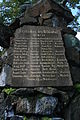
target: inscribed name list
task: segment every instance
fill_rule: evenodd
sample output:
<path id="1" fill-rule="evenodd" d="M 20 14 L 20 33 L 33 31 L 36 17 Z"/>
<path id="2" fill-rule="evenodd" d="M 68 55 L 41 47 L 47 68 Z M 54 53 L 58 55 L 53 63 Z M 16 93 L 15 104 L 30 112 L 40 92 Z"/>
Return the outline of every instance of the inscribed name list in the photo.
<path id="1" fill-rule="evenodd" d="M 12 82 L 12 86 L 24 87 L 28 87 L 45 86 L 70 86 L 72 85 L 71 74 L 70 76 L 69 66 L 67 60 L 65 56 L 65 50 L 64 48 L 60 29 L 47 27 L 39 26 L 23 26 L 23 27 L 16 30 L 15 37 L 14 42 L 15 40 L 14 47 L 14 56 L 13 63 Z"/>

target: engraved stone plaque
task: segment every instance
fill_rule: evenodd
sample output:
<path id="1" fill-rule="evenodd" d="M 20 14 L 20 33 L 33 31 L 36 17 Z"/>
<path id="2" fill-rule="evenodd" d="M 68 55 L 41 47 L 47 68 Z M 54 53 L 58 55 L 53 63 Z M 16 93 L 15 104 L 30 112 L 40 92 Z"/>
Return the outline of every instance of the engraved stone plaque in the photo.
<path id="1" fill-rule="evenodd" d="M 72 82 L 69 67 L 67 60 L 65 56 L 65 50 L 63 44 L 62 38 L 61 36 L 61 32 L 60 28 L 55 28 L 39 26 L 24 26 L 16 30 L 15 34 L 14 43 L 14 57 L 13 61 L 12 80 L 12 86 L 21 87 L 27 87 L 46 86 L 71 86 L 72 84 Z"/>

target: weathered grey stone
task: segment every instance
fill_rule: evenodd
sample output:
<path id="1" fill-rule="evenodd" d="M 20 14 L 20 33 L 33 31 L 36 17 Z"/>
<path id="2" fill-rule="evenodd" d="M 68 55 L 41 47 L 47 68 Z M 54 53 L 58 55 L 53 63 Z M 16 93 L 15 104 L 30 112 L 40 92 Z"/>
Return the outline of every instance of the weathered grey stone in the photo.
<path id="1" fill-rule="evenodd" d="M 27 98 L 23 98 L 22 100 L 19 96 L 19 99 L 17 101 L 16 112 L 18 113 L 22 113 L 27 114 L 25 113 L 30 113 L 30 104 Z"/>
<path id="2" fill-rule="evenodd" d="M 43 20 L 48 19 L 50 19 L 53 15 L 53 13 L 51 12 L 48 13 L 40 14 L 40 16 Z"/>
<path id="3" fill-rule="evenodd" d="M 69 68 L 65 55 L 65 50 L 63 44 L 63 42 L 61 36 L 60 28 L 54 28 L 39 26 L 41 27 L 35 26 L 23 26 L 23 27 L 18 29 L 15 34 L 14 55 L 13 63 L 12 82 L 12 86 L 22 87 L 22 86 L 26 87 L 46 86 L 71 86 L 72 84 Z M 32 39 L 31 37 L 32 35 Z"/>
<path id="4" fill-rule="evenodd" d="M 73 35 L 69 34 L 65 34 L 64 37 L 64 41 L 66 49 L 66 51 L 67 59 L 73 61 L 77 64 L 80 64 L 80 41 Z"/>
<path id="5" fill-rule="evenodd" d="M 7 51 L 7 57 L 6 64 L 7 64 L 12 67 L 13 63 L 13 47 L 11 47 L 11 44 L 9 48 Z"/>
<path id="6" fill-rule="evenodd" d="M 26 8 L 27 10 L 30 6 L 31 8 L 31 3 L 28 1 L 26 1 L 26 3 L 25 1 L 23 5 L 20 5 L 20 12 L 22 13 L 26 11 Z"/>
<path id="7" fill-rule="evenodd" d="M 55 109 L 58 102 L 57 98 L 53 97 L 49 97 L 51 96 L 47 97 L 44 97 L 40 99 L 37 100 L 35 112 L 36 114 L 47 115 L 52 115 L 54 111 L 54 109 Z"/>
<path id="8" fill-rule="evenodd" d="M 72 15 L 70 11 L 66 9 L 62 6 L 61 6 L 54 1 L 48 0 L 43 0 L 45 1 L 41 1 L 39 2 L 35 5 L 28 9 L 28 12 L 31 16 L 36 17 L 40 15 L 41 14 L 48 13 L 46 12 L 53 11 L 54 14 L 54 11 L 58 12 L 56 13 L 60 15 L 61 15 L 61 16 L 66 18 L 67 22 L 68 22 L 72 21 L 74 17 Z"/>
<path id="9" fill-rule="evenodd" d="M 48 20 L 43 20 L 43 21 L 42 25 L 45 26 L 52 27 L 53 25 L 52 20 L 50 19 L 46 19 Z M 41 23 L 40 22 L 40 24 L 41 24 Z"/>
<path id="10" fill-rule="evenodd" d="M 16 103 L 16 113 L 19 114 L 35 114 L 35 110 L 36 102 L 37 97 L 31 96 L 33 97 L 21 98 L 19 97 Z"/>
<path id="11" fill-rule="evenodd" d="M 5 85 L 11 85 L 11 81 L 12 69 L 9 65 L 5 65 L 4 70 L 4 72 L 2 74 L 4 73 L 5 74 L 4 79 L 5 81 Z"/>
<path id="12" fill-rule="evenodd" d="M 64 37 L 65 47 L 69 48 L 70 47 L 80 47 L 80 42 L 74 35 L 70 34 L 65 34 Z"/>
<path id="13" fill-rule="evenodd" d="M 76 96 L 78 97 L 75 97 L 69 105 L 70 106 L 66 108 L 68 109 L 64 111 L 67 112 L 65 114 L 65 120 L 80 120 L 80 95 Z"/>
<path id="14" fill-rule="evenodd" d="M 15 92 L 13 92 L 13 95 L 21 97 L 20 96 L 24 97 L 23 96 L 25 97 L 29 95 L 34 95 L 35 93 L 35 89 L 33 88 L 19 88 L 18 90 L 17 88 Z"/>
<path id="15" fill-rule="evenodd" d="M 72 77 L 74 84 L 79 83 L 80 83 L 80 67 L 78 66 L 71 66 L 70 68 L 72 76 Z"/>
<path id="16" fill-rule="evenodd" d="M 0 106 L 4 100 L 4 93 L 0 93 Z M 1 110 L 1 106 L 0 108 Z"/>
<path id="17" fill-rule="evenodd" d="M 67 2 L 64 0 L 61 2 L 57 1 L 57 2 L 49 0 L 44 0 L 46 1 L 40 0 L 42 1 L 36 2 L 38 3 L 34 5 L 31 7 L 27 8 L 25 12 L 20 19 L 21 22 L 20 23 L 21 25 L 25 24 L 30 25 L 41 25 L 46 26 L 44 25 L 48 26 L 53 27 L 51 26 L 58 27 L 63 27 L 61 28 L 67 27 L 67 22 L 70 22 L 73 18 L 69 10 L 65 9 L 63 8 L 65 7 L 59 6 L 61 5 L 56 3 L 58 2 L 62 4 L 64 4 Z M 24 6 L 23 8 L 25 8 Z M 56 12 L 54 12 L 55 10 Z M 55 13 L 57 12 L 57 14 Z M 66 16 L 66 20 L 65 18 Z M 52 22 L 51 20 L 52 18 Z M 61 21 L 63 22 L 60 22 Z"/>
<path id="18" fill-rule="evenodd" d="M 2 61 L 3 67 L 0 75 L 0 85 L 3 86 L 9 84 L 10 85 L 11 84 L 12 64 L 13 64 L 13 48 L 12 45 L 10 45 L 9 49 L 7 51 L 4 52 L 4 54 L 2 54 L 2 56 L 1 56 L 1 61 Z M 1 80 L 3 85 L 1 85 Z M 11 42 L 11 41 L 10 41 Z M 10 44 L 11 44 L 11 43 Z"/>
<path id="19" fill-rule="evenodd" d="M 39 16 L 38 19 L 40 25 L 44 25 L 52 27 L 53 26 L 49 24 L 52 24 L 51 19 L 51 18 L 53 15 L 53 13 L 49 12 L 51 13 L 48 13 L 40 14 L 40 18 Z"/>
<path id="20" fill-rule="evenodd" d="M 27 25 L 31 25 L 29 24 L 33 25 L 37 25 L 36 24 L 38 25 L 38 23 L 37 19 L 33 17 L 29 14 L 27 10 L 26 10 L 23 17 L 20 18 L 20 25 L 26 24 Z"/>
<path id="21" fill-rule="evenodd" d="M 80 50 L 76 47 L 72 47 L 70 48 L 66 48 L 66 55 L 68 60 L 73 61 L 72 64 L 73 62 L 78 65 L 80 64 Z"/>
<path id="22" fill-rule="evenodd" d="M 8 119 L 9 119 L 14 116 L 14 111 L 11 106 L 8 106 L 8 108 L 6 108 L 5 113 L 5 118 Z"/>
<path id="23" fill-rule="evenodd" d="M 52 96 L 56 95 L 60 96 L 60 102 L 61 100 L 64 104 L 65 106 L 67 104 L 69 100 L 69 96 L 68 96 L 67 92 L 62 91 L 55 88 L 49 87 L 40 87 L 33 89 L 36 90 L 36 91 L 46 95 L 48 95 Z"/>
<path id="24" fill-rule="evenodd" d="M 4 66 L 0 74 L 0 86 L 5 86 L 6 82 L 6 76 L 5 67 L 7 66 Z"/>
<path id="25" fill-rule="evenodd" d="M 42 119 L 38 117 L 32 116 L 33 117 L 29 117 L 28 120 L 42 120 Z"/>
<path id="26" fill-rule="evenodd" d="M 67 25 L 66 20 L 65 20 L 61 17 L 55 14 L 52 14 L 50 12 L 48 17 L 46 16 L 44 16 L 44 18 L 39 17 L 39 21 L 40 25 L 52 27 L 58 27 L 65 28 Z M 51 15 L 51 16 L 50 17 L 50 15 Z M 49 17 L 51 18 L 48 18 Z M 61 21 L 63 22 L 60 22 Z"/>
<path id="27" fill-rule="evenodd" d="M 63 116 L 61 111 L 64 107 L 68 105 L 67 103 L 69 102 L 69 97 L 67 93 L 56 89 L 51 87 L 39 87 L 35 87 L 36 82 L 33 81 L 32 83 L 35 88 L 22 88 L 18 89 L 12 94 L 10 104 L 16 107 L 16 111 L 15 114 L 26 114 L 24 115 L 33 114 L 31 115 L 36 114 L 35 115 L 39 114 L 40 116 L 45 115 L 54 115 L 56 112 L 56 116 Z M 64 34 L 66 33 L 75 35 L 76 33 L 66 27 L 68 22 L 69 22 L 74 19 L 70 12 L 62 6 L 60 5 L 66 5 L 64 4 L 68 1 L 64 0 L 56 0 L 58 1 L 50 0 L 43 0 L 30 8 L 24 13 L 24 17 L 21 17 L 20 20 L 18 19 L 12 23 L 9 27 L 13 32 L 19 27 L 24 25 L 25 24 L 36 25 L 40 25 L 52 27 L 60 27 L 64 30 L 61 30 L 64 37 L 66 37 Z M 26 33 L 25 30 L 27 30 L 28 29 L 24 26 L 25 28 L 24 30 L 23 28 L 19 29 L 21 33 L 19 34 L 17 33 L 11 45 L 10 43 L 11 40 L 9 35 L 9 43 L 7 44 L 8 40 L 4 41 L 1 41 L 2 46 L 6 47 L 9 46 L 7 60 L 6 62 L 4 58 L 4 60 L 6 65 L 5 66 L 4 72 L 6 72 L 6 84 L 8 80 L 8 85 L 11 85 L 12 73 L 12 65 L 13 67 L 13 73 L 14 71 L 17 76 L 17 70 L 18 72 L 20 66 L 22 65 L 21 70 L 26 75 L 28 73 L 24 71 L 28 68 L 28 70 L 30 73 L 29 68 L 30 66 L 31 68 L 30 70 L 33 70 L 32 63 L 32 58 L 36 53 L 31 56 L 29 56 L 33 53 L 25 52 L 28 48 L 28 51 L 29 49 L 33 51 L 37 49 L 34 46 L 38 45 L 37 42 L 38 41 L 40 46 L 40 48 L 42 48 L 41 44 L 38 40 L 38 37 L 34 32 L 32 35 L 32 25 L 31 27 L 30 40 L 36 36 L 37 40 L 33 42 L 36 44 L 34 45 L 33 44 L 28 42 L 28 43 L 23 42 L 26 39 L 30 36 L 28 34 L 26 37 Z M 80 61 L 80 44 L 78 40 L 73 38 L 75 37 L 71 35 L 67 35 L 71 39 L 68 41 L 66 40 L 65 44 L 67 52 L 68 59 L 73 61 L 79 65 Z M 70 108 L 70 119 L 66 118 L 65 116 L 65 120 L 76 120 L 76 116 L 77 116 L 77 120 L 79 120 L 80 112 L 79 106 L 80 101 L 79 99 L 80 97 L 78 97 L 71 103 L 70 107 L 67 112 L 67 114 Z M 70 63 L 70 67 L 72 75 L 73 80 L 75 83 L 80 81 L 80 75 L 79 77 L 80 71 L 79 73 L 80 69 L 79 66 L 75 66 Z M 56 51 L 60 52 L 60 48 L 58 51 L 58 47 L 62 47 L 64 42 L 60 42 L 61 36 L 56 36 L 55 42 L 53 42 L 53 50 L 54 54 L 60 54 L 54 51 L 56 50 Z M 62 78 L 56 74 L 57 78 L 59 81 L 55 82 L 54 80 L 54 85 L 49 83 L 49 82 L 44 81 L 47 83 L 47 86 L 51 86 L 51 85 L 55 87 L 55 84 L 59 83 L 62 85 L 66 86 L 67 83 L 66 77 L 63 78 L 66 82 L 62 81 Z M 62 51 L 61 54 L 56 60 L 57 63 L 56 63 L 54 67 L 55 69 L 57 65 L 67 66 L 66 61 L 64 57 L 65 62 L 64 60 L 63 62 Z M 62 75 L 66 76 L 69 69 L 68 70 L 65 66 L 65 70 L 63 68 L 55 70 L 61 74 L 62 73 L 64 72 L 67 73 Z M 20 83 L 21 88 L 22 87 L 24 81 L 24 86 L 25 84 L 24 79 L 24 74 L 21 76 L 21 80 L 23 80 L 23 82 L 21 82 L 19 78 L 17 79 Z M 33 117 L 28 117 L 29 120 L 43 120 L 42 118 L 31 116 Z M 49 67 L 44 67 L 44 68 L 46 72 L 46 76 L 48 76 L 47 70 L 48 71 L 53 70 L 51 67 L 51 63 Z M 15 116 L 10 119 L 12 120 L 22 120 L 24 119 L 19 116 Z M 16 52 L 14 52 L 15 53 L 19 55 L 17 55 L 13 56 L 13 45 L 14 43 L 14 48 L 16 45 Z M 20 7 L 22 7 L 22 12 L 24 12 L 26 8 L 26 5 Z M 62 120 L 64 119 L 54 117 L 52 120 Z M 38 85 L 42 84 L 42 86 L 44 86 L 44 84 L 42 80 Z M 29 65 L 25 63 L 27 60 L 30 62 L 29 67 L 28 66 Z M 8 113 L 12 114 L 10 113 L 15 110 L 13 108 L 11 112 L 11 109 L 9 108 L 10 111 Z M 38 68 L 35 64 L 36 68 L 35 69 L 37 74 Z M 22 62 L 19 66 L 19 60 L 20 60 L 21 58 Z M 40 63 L 40 61 L 38 61 L 38 65 L 40 64 L 41 66 L 42 59 Z M 45 47 L 51 49 L 51 47 L 49 47 L 49 44 Z M 68 85 L 72 85 L 71 81 L 70 80 Z M 25 64 L 26 68 L 22 66 L 24 62 Z M 43 71 L 42 66 L 43 68 L 43 63 L 41 68 L 39 69 Z M 54 37 L 50 35 L 52 37 L 49 39 L 54 39 Z M 29 86 L 27 87 L 31 87 L 31 80 Z M 20 36 L 19 40 L 16 36 Z M 24 52 L 24 50 L 27 45 L 28 46 Z M 22 51 L 22 55 L 18 54 Z M 14 82 L 17 87 L 17 82 L 16 84 L 14 79 Z M 65 52 L 64 48 L 61 50 Z M 43 60 L 45 57 L 45 55 L 43 55 Z M 0 107 L 0 111 L 2 109 L 1 105 Z M 43 39 L 44 37 L 39 38 L 39 39 Z M 24 57 L 27 53 L 26 58 L 24 58 Z M 46 34 L 40 34 L 43 36 Z M 46 56 L 48 56 L 49 58 L 48 54 L 48 51 Z M 36 80 L 40 80 L 37 78 L 36 76 Z M 24 47 L 19 46 L 20 44 Z M 39 29 L 43 32 L 41 28 Z M 24 31 L 25 32 L 23 34 L 22 31 Z M 58 62 L 59 58 L 61 58 L 60 61 L 59 60 Z M 48 65 L 49 64 L 47 62 L 46 65 Z M 53 30 L 56 31 L 56 28 Z M 54 36 L 56 35 L 53 32 Z M 20 39 L 21 40 L 23 40 L 21 43 Z M 45 44 L 47 42 L 48 41 L 46 40 Z M 46 45 L 44 44 L 43 44 L 44 47 Z M 14 56 L 14 61 L 13 62 L 13 58 Z M 10 100 L 8 99 L 7 103 Z M 41 54 L 40 52 L 39 50 L 39 54 Z M 50 57 L 52 57 L 52 53 Z M 57 49 L 55 48 L 56 45 Z M 9 114 L 8 117 L 10 118 Z M 28 45 L 32 44 L 31 45 L 31 46 Z M 34 48 L 34 50 L 31 49 Z M 33 60 L 36 61 L 36 60 L 37 59 Z M 42 74 L 43 73 L 39 74 L 42 75 Z M 25 77 L 28 78 L 28 77 L 29 76 Z M 28 84 L 27 81 L 26 84 Z M 55 15 L 54 13 L 55 10 Z M 22 33 L 22 34 L 22 38 L 21 34 Z M 46 58 L 45 61 L 46 63 Z M 43 96 L 46 95 L 45 97 Z M 27 58 L 28 55 L 28 59 Z"/>
<path id="28" fill-rule="evenodd" d="M 52 18 L 53 27 L 60 27 L 60 23 L 58 18 L 55 14 Z"/>
<path id="29" fill-rule="evenodd" d="M 31 115 L 29 114 L 34 115 L 38 115 L 40 116 L 45 115 L 49 116 L 47 115 L 51 116 L 50 115 L 54 116 L 57 113 L 55 112 L 59 113 L 57 115 L 61 113 L 61 109 L 62 110 L 64 106 L 67 106 L 67 102 L 69 102 L 68 99 L 70 98 L 66 98 L 69 96 L 64 92 L 60 91 L 56 89 L 54 91 L 54 87 L 52 90 L 50 87 L 46 90 L 47 87 L 44 89 L 45 88 L 41 89 L 38 90 L 38 88 L 36 88 L 32 90 L 31 91 L 29 90 L 32 88 L 22 88 L 15 90 L 17 91 L 11 94 L 11 95 L 6 102 L 7 103 L 7 107 L 8 106 L 12 105 L 14 109 L 13 109 L 14 111 L 16 107 L 16 111 L 15 114 L 23 115 L 24 114 L 28 116 L 28 114 Z M 45 95 L 48 90 L 49 90 L 48 94 L 51 96 Z M 11 110 L 9 107 L 8 112 L 9 110 L 9 114 L 11 114 Z M 42 89 L 43 91 L 42 93 L 45 93 L 43 94 L 41 94 L 41 92 Z M 38 119 L 37 116 L 35 120 Z M 36 91 L 33 93 L 34 92 L 30 92 L 32 91 Z M 30 118 L 28 117 L 28 119 L 32 119 Z M 40 118 L 39 118 L 40 120 L 42 119 Z M 32 118 L 34 118 L 33 116 Z M 53 97 L 54 96 L 56 97 Z"/>
<path id="30" fill-rule="evenodd" d="M 3 63 L 3 61 L 1 57 L 0 59 L 0 72 L 1 74 Z"/>
<path id="31" fill-rule="evenodd" d="M 76 32 L 70 28 L 68 27 L 66 27 L 62 29 L 62 36 L 65 34 L 71 34 L 75 36 L 76 36 L 77 32 Z"/>
<path id="32" fill-rule="evenodd" d="M 0 120 L 3 118 L 4 118 L 4 111 L 5 107 L 4 98 L 4 93 L 0 93 Z"/>
<path id="33" fill-rule="evenodd" d="M 11 29 L 10 31 L 9 27 L 2 24 L 0 24 L 0 46 L 2 46 L 4 48 L 8 48 L 10 44 L 10 36 L 12 36 Z"/>

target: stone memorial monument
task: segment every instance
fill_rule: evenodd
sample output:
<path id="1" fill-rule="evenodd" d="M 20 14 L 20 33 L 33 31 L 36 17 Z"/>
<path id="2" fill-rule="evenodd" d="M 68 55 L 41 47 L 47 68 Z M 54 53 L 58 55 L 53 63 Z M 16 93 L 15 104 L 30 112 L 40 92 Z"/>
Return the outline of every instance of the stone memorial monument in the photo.
<path id="1" fill-rule="evenodd" d="M 61 34 L 61 29 L 62 31 L 61 25 L 59 25 L 59 19 L 54 12 L 54 10 L 57 12 L 56 6 L 55 8 L 54 5 L 58 5 L 55 1 L 45 0 L 46 1 L 42 1 L 31 7 L 26 10 L 25 13 L 24 17 L 20 18 L 22 27 L 18 28 L 15 33 L 13 52 L 13 59 L 12 78 L 12 86 L 19 87 L 34 87 L 39 86 L 37 87 L 44 86 L 54 86 L 52 87 L 61 86 L 72 86 L 72 82 L 70 72 L 69 67 L 65 54 L 65 50 L 64 45 Z M 24 23 L 29 24 L 27 23 L 31 24 L 32 18 L 35 19 L 34 22 L 36 22 L 36 17 L 37 17 L 39 23 L 38 24 L 37 22 L 38 26 L 24 25 Z M 53 27 L 46 27 L 46 23 L 45 21 L 49 19 L 52 20 Z M 62 14 L 64 8 L 63 7 L 59 5 L 61 14 Z M 70 14 L 71 13 L 67 10 L 66 9 L 66 13 Z M 63 13 L 63 16 L 67 18 L 67 15 Z M 52 9 L 52 12 L 48 12 L 51 11 Z M 60 18 L 63 19 L 63 17 Z M 30 23 L 29 21 L 30 19 Z"/>
<path id="2" fill-rule="evenodd" d="M 66 6 L 66 4 L 67 0 L 41 0 L 34 4 L 29 4 L 25 3 L 24 5 L 20 6 L 20 8 L 22 12 L 21 16 L 14 21 L 8 28 L 7 33 L 5 32 L 2 33 L 6 33 L 6 37 L 4 37 L 4 41 L 2 38 L 0 44 L 3 48 L 8 48 L 0 60 L 0 66 L 1 76 L 5 75 L 3 79 L 5 86 L 17 88 L 12 90 L 14 91 L 10 94 L 8 96 L 4 90 L 4 98 L 5 106 L 3 113 L 5 113 L 5 119 L 16 120 L 21 120 L 25 119 L 30 120 L 73 120 L 79 120 L 80 113 L 79 110 L 78 106 L 80 106 L 79 102 L 80 100 L 80 96 L 75 90 L 72 85 L 80 81 L 80 75 L 79 77 L 80 69 L 80 44 L 79 40 L 75 37 L 76 33 L 70 28 L 67 27 L 68 23 L 70 23 L 74 18 L 71 13 Z M 2 29 L 3 31 L 6 29 Z M 74 52 L 76 53 L 74 56 Z M 1 98 L 3 98 L 2 95 Z M 74 71 L 76 70 L 77 72 Z M 1 103 L 2 105 L 2 100 Z M 7 110 L 7 115 L 6 113 Z"/>
<path id="3" fill-rule="evenodd" d="M 16 30 L 14 44 L 14 57 L 13 62 L 12 81 L 12 86 L 23 87 L 48 86 L 71 86 L 72 84 L 71 76 L 70 75 L 69 66 L 67 60 L 65 56 L 65 50 L 63 44 L 62 38 L 61 36 L 61 32 L 60 28 L 55 28 L 39 26 L 24 26 Z"/>

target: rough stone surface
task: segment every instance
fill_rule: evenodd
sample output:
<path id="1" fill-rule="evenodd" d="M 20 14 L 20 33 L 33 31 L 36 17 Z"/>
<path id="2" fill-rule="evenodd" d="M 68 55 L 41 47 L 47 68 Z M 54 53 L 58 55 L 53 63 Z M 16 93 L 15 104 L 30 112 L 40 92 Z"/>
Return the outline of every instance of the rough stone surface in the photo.
<path id="1" fill-rule="evenodd" d="M 65 47 L 69 47 L 67 48 L 72 47 L 80 47 L 80 42 L 74 35 L 70 34 L 64 34 L 64 37 Z"/>
<path id="2" fill-rule="evenodd" d="M 17 88 L 15 92 L 13 92 L 13 95 L 18 96 L 22 96 L 26 97 L 26 95 L 32 95 L 33 94 L 34 96 L 35 92 L 35 88 L 19 88 L 18 90 Z"/>
<path id="3" fill-rule="evenodd" d="M 1 57 L 0 59 L 0 72 L 1 74 L 3 63 L 3 61 Z"/>
<path id="4" fill-rule="evenodd" d="M 18 27 L 19 29 L 17 31 L 21 29 L 20 27 L 26 25 L 34 25 L 39 27 L 42 26 L 57 27 L 61 27 L 61 31 L 66 50 L 66 54 L 70 67 L 72 77 L 74 84 L 76 83 L 80 83 L 80 44 L 79 40 L 75 38 L 76 32 L 75 32 L 69 28 L 67 28 L 67 24 L 72 21 L 74 17 L 73 17 L 71 13 L 66 7 L 64 9 L 65 3 L 66 5 L 67 0 L 40 0 L 38 3 L 32 6 L 28 7 L 27 4 L 20 6 L 21 12 L 24 14 L 21 14 L 20 18 L 17 18 L 9 27 L 3 26 L 5 25 L 0 24 L 0 45 L 5 48 L 8 48 L 6 59 L 3 56 L 0 60 L 0 71 L 2 71 L 2 74 L 0 74 L 0 83 L 3 78 L 5 79 L 6 77 L 6 84 L 8 80 L 8 85 L 12 85 L 11 84 L 12 75 L 11 77 L 12 71 L 13 61 L 13 57 L 15 57 L 15 63 L 17 59 L 17 63 L 14 65 L 18 67 L 17 68 L 15 73 L 18 72 L 19 68 L 18 63 L 19 65 L 19 63 L 18 59 L 23 60 L 23 64 L 21 65 L 22 67 L 25 61 L 24 55 L 28 53 L 26 52 L 21 48 L 25 49 L 25 46 L 29 45 L 29 49 L 32 51 L 36 50 L 37 52 L 37 48 L 34 48 L 32 43 L 23 42 L 19 43 L 21 41 L 17 41 L 17 45 L 16 42 L 16 36 L 14 39 L 10 38 Z M 44 115 L 50 117 L 52 116 L 54 118 L 48 118 L 50 120 L 64 120 L 60 118 L 64 118 L 66 120 L 79 120 L 80 118 L 80 95 L 77 95 L 74 99 L 73 97 L 74 93 L 75 90 L 71 89 L 68 87 L 63 89 L 63 87 L 56 88 L 48 87 L 37 87 L 33 88 L 23 88 L 18 89 L 13 93 L 10 95 L 4 96 L 6 97 L 10 97 L 6 100 L 4 102 L 3 98 L 4 100 L 3 94 L 0 94 L 0 120 L 2 116 L 4 120 L 4 112 L 6 115 L 6 109 L 7 111 L 7 119 L 14 120 L 23 120 L 23 116 L 22 118 L 18 115 L 26 115 L 28 120 L 43 120 L 48 119 L 44 117 L 41 116 Z M 16 54 L 18 53 L 18 56 L 13 56 L 13 44 L 15 48 L 15 44 L 16 46 Z M 51 72 L 52 67 L 46 67 L 46 68 L 42 66 L 45 70 L 46 72 L 49 71 Z M 21 34 L 15 34 L 20 38 L 25 40 L 25 36 L 22 32 L 23 36 L 22 34 L 23 37 L 21 37 Z M 21 67 L 21 72 L 25 73 L 26 69 Z M 47 46 L 47 39 L 43 47 L 46 43 L 46 48 L 50 49 L 51 50 L 50 46 Z M 56 43 L 56 46 L 61 47 L 60 43 L 59 45 L 59 39 Z M 31 65 L 33 57 L 30 57 L 29 61 Z M 32 41 L 33 35 L 31 32 L 30 34 L 30 38 Z M 62 61 L 58 61 L 57 64 L 63 64 Z M 61 84 L 63 84 L 62 79 L 59 77 Z M 36 46 L 37 42 L 36 40 L 34 46 Z M 39 42 L 40 47 L 43 45 Z M 61 72 L 61 69 L 58 71 L 58 69 L 56 70 L 59 72 Z M 30 69 L 33 70 L 32 66 L 28 66 L 32 68 Z M 38 61 L 38 65 L 41 64 Z M 6 102 L 6 107 L 4 108 L 5 104 Z M 24 78 L 22 75 L 21 79 Z M 28 34 L 26 38 L 27 39 L 28 38 Z M 19 46 L 21 44 L 23 47 Z M 67 115 L 64 115 L 64 111 L 65 113 Z M 39 37 L 38 36 L 34 34 L 35 36 Z M 54 45 L 51 47 L 54 48 Z M 35 68 L 38 70 L 38 67 Z M 22 82 L 21 84 L 20 82 L 21 86 L 22 87 Z M 24 29 L 25 35 L 26 33 Z M 53 48 L 53 52 L 54 54 L 54 50 Z M 32 53 L 28 55 L 30 56 Z M 34 54 L 32 55 L 34 56 L 36 55 Z M 35 62 L 37 58 L 38 57 L 36 57 Z M 27 69 L 28 65 L 26 65 Z M 64 69 L 62 69 L 63 73 Z M 49 82 L 47 82 L 48 84 L 49 86 Z M 25 13 L 22 12 L 26 11 L 25 12 Z M 60 58 L 62 58 L 61 55 Z M 67 110 L 64 109 L 67 108 Z M 56 27 L 55 30 L 56 32 Z M 22 54 L 21 52 L 22 49 Z M 40 55 L 40 50 L 39 53 Z M 4 67 L 3 65 L 4 62 Z M 48 72 L 47 75 L 48 77 Z M 10 117 L 13 116 L 12 118 Z"/>
<path id="5" fill-rule="evenodd" d="M 5 65 L 2 70 L 1 74 L 0 75 L 0 86 L 4 86 L 8 84 L 10 85 L 11 83 L 11 79 L 12 69 L 9 65 Z"/>
<path id="6" fill-rule="evenodd" d="M 1 118 L 5 117 L 4 116 L 4 104 L 5 106 L 4 99 L 4 93 L 0 93 L 0 119 L 1 120 Z"/>
<path id="7" fill-rule="evenodd" d="M 74 83 L 74 84 L 79 83 L 80 83 L 80 75 L 79 77 L 80 71 L 80 42 L 74 35 L 70 34 L 64 34 L 64 40 L 66 51 L 66 56 L 68 60 L 70 65 L 70 69 L 72 77 L 72 79 Z"/>
<path id="8" fill-rule="evenodd" d="M 30 106 L 29 102 L 27 98 L 22 98 L 24 99 L 19 98 L 17 101 L 16 112 L 19 113 L 26 113 L 24 114 L 30 113 Z"/>
<path id="9" fill-rule="evenodd" d="M 5 47 L 3 48 L 8 48 L 10 44 L 10 37 L 11 35 L 10 30 L 6 25 L 5 27 L 2 23 L 2 26 L 0 23 L 0 46 Z"/>
<path id="10" fill-rule="evenodd" d="M 72 77 L 74 84 L 79 83 L 80 83 L 80 67 L 78 66 L 79 67 L 73 66 L 70 67 L 70 68 L 72 76 Z"/>
<path id="11" fill-rule="evenodd" d="M 66 120 L 80 120 L 80 95 L 78 95 L 78 96 L 74 98 L 69 106 L 68 108 L 67 106 L 67 111 L 64 112 L 66 112 L 65 119 Z"/>
<path id="12" fill-rule="evenodd" d="M 43 0 L 45 1 L 42 1 L 38 3 L 29 9 L 28 8 L 28 12 L 31 16 L 36 17 L 40 15 L 41 14 L 47 13 L 48 12 L 52 10 L 52 11 L 56 11 L 57 13 L 58 14 L 66 18 L 67 21 L 69 22 L 73 20 L 73 17 L 70 11 L 66 9 L 58 4 L 57 5 L 55 1 L 47 0 Z"/>
<path id="13" fill-rule="evenodd" d="M 64 40 L 66 49 L 66 54 L 68 59 L 75 62 L 76 64 L 80 64 L 80 41 L 73 35 L 69 34 L 65 34 L 64 36 Z"/>
<path id="14" fill-rule="evenodd" d="M 62 6 L 65 6 L 63 5 L 57 4 L 57 2 L 49 0 L 42 0 L 38 2 L 34 5 L 26 9 L 26 11 L 22 15 L 20 19 L 20 24 L 21 26 L 25 24 L 28 25 L 40 25 L 54 27 L 60 27 L 62 28 L 67 27 L 67 23 L 73 20 L 74 17 L 72 16 L 70 11 Z M 59 3 L 64 4 L 67 3 L 65 2 L 67 1 L 63 1 Z M 25 7 L 24 8 L 25 10 Z"/>
<path id="15" fill-rule="evenodd" d="M 72 84 L 69 68 L 65 55 L 65 50 L 63 44 L 63 42 L 61 36 L 60 29 L 58 28 L 42 27 L 28 26 L 24 26 L 16 31 L 15 35 L 14 52 L 13 66 L 12 79 L 12 86 L 22 87 L 22 86 L 26 87 L 26 86 L 30 87 L 35 86 L 71 86 Z"/>
<path id="16" fill-rule="evenodd" d="M 7 51 L 7 58 L 6 62 L 8 65 L 12 67 L 13 63 L 13 47 L 9 47 L 9 49 Z"/>
<path id="17" fill-rule="evenodd" d="M 76 32 L 70 28 L 66 27 L 62 29 L 62 36 L 65 34 L 71 34 L 75 36 L 76 36 L 77 32 Z"/>
<path id="18" fill-rule="evenodd" d="M 36 25 L 37 24 L 38 25 L 37 19 L 29 15 L 28 11 L 27 10 L 24 14 L 24 16 L 20 18 L 20 25 L 26 24 L 30 25 L 28 24 Z M 25 14 L 26 14 L 26 15 L 25 16 Z"/>
<path id="19" fill-rule="evenodd" d="M 66 53 L 67 59 L 71 61 L 77 65 L 79 65 L 80 63 L 80 51 L 79 47 L 69 47 L 71 48 L 66 48 Z"/>
<path id="20" fill-rule="evenodd" d="M 44 97 L 42 98 L 38 100 L 37 100 L 35 112 L 36 114 L 47 115 L 52 115 L 54 111 L 54 109 L 55 109 L 58 102 L 57 98 L 53 97 Z"/>
<path id="21" fill-rule="evenodd" d="M 23 13 L 27 10 L 25 9 L 29 9 L 27 8 L 31 7 L 31 3 L 27 1 L 28 2 L 26 2 L 22 5 L 20 5 L 20 12 Z"/>
<path id="22" fill-rule="evenodd" d="M 5 86 L 6 82 L 6 74 L 5 70 L 6 66 L 5 65 L 2 69 L 2 70 L 0 74 L 0 86 Z"/>

